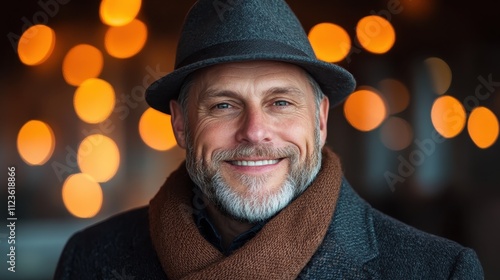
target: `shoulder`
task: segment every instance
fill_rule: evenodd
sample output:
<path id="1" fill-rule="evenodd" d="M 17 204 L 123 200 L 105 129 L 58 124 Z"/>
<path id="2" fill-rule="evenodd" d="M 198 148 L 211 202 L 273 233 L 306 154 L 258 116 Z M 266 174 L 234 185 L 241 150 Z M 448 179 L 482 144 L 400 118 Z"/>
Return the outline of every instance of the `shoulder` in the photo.
<path id="1" fill-rule="evenodd" d="M 378 245 L 379 255 L 378 262 L 381 266 L 394 269 L 405 267 L 405 272 L 413 275 L 425 273 L 429 275 L 441 275 L 446 278 L 450 277 L 456 279 L 482 279 L 482 269 L 477 256 L 473 250 L 451 240 L 424 232 L 401 222 L 375 209 L 371 208 L 374 228 Z"/>
<path id="2" fill-rule="evenodd" d="M 350 261 L 365 263 L 367 267 L 388 279 L 420 279 L 424 278 L 441 279 L 482 279 L 483 271 L 477 256 L 473 250 L 451 240 L 427 233 L 393 218 L 375 209 L 355 192 L 346 180 L 344 180 L 338 201 L 335 215 L 328 235 L 330 239 L 336 241 L 328 248 L 341 247 L 344 254 L 349 256 Z"/>
<path id="3" fill-rule="evenodd" d="M 55 279 L 72 279 L 79 278 L 84 279 L 113 278 L 128 276 L 136 276 L 144 270 L 149 272 L 143 275 L 154 275 L 163 273 L 152 245 L 149 233 L 148 207 L 142 207 L 118 214 L 74 234 L 68 241 L 60 257 L 56 271 Z"/>

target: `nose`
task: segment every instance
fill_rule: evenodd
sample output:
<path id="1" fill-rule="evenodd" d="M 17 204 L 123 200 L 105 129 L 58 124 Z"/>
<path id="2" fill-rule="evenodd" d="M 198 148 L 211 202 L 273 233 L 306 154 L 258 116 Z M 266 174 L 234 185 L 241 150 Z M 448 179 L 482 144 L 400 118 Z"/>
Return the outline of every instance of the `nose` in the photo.
<path id="1" fill-rule="evenodd" d="M 236 140 L 241 143 L 244 142 L 253 144 L 257 144 L 269 142 L 273 139 L 272 138 L 271 121 L 267 118 L 265 112 L 263 112 L 262 108 L 247 108 L 244 113 L 241 117 L 240 126 L 237 131 L 236 136 Z"/>

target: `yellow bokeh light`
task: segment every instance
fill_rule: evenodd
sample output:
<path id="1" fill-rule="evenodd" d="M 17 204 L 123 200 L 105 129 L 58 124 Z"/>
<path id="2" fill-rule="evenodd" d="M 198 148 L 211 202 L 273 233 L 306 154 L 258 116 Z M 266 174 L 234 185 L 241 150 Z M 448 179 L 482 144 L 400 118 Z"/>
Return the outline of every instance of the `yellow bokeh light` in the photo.
<path id="1" fill-rule="evenodd" d="M 457 99 L 449 95 L 445 95 L 440 97 L 435 100 L 431 110 L 431 119 L 434 126 L 437 132 L 446 138 L 450 138 L 454 137 L 460 133 L 463 129 L 465 125 L 466 119 L 466 114 L 465 110 L 463 106 Z"/>
<path id="2" fill-rule="evenodd" d="M 431 77 L 433 86 L 435 93 L 439 94 L 443 94 L 447 92 L 451 84 L 452 78 L 452 73 L 450 68 L 448 64 L 443 60 L 436 57 L 432 57 L 425 60 L 424 62 L 427 66 L 430 72 Z"/>
<path id="3" fill-rule="evenodd" d="M 104 121 L 113 111 L 115 104 L 115 93 L 113 87 L 107 82 L 101 79 L 91 78 L 83 82 L 77 89 L 74 96 L 74 107 L 79 118 L 88 123 L 98 123 Z"/>
<path id="4" fill-rule="evenodd" d="M 141 8 L 141 0 L 102 0 L 100 6 L 100 10 L 99 10 L 101 21 L 105 24 L 112 26 L 121 26 L 125 25 L 129 23 L 136 17 L 139 12 Z"/>
<path id="5" fill-rule="evenodd" d="M 51 55 L 55 45 L 55 32 L 49 27 L 45 25 L 33 25 L 24 32 L 21 37 L 18 44 L 18 54 L 21 62 L 27 65 L 37 65 L 43 63 Z"/>
<path id="6" fill-rule="evenodd" d="M 474 143 L 480 148 L 484 149 L 488 148 L 495 143 L 498 137 L 499 133 L 499 123 L 497 118 L 492 111 L 485 107 L 476 107 L 471 113 L 468 120 L 467 127 L 470 136 Z"/>
<path id="7" fill-rule="evenodd" d="M 338 62 L 345 58 L 348 54 L 351 48 L 351 41 L 347 32 L 340 26 L 330 23 L 320 23 L 312 27 L 308 35 L 309 40 L 318 59 L 328 62 Z"/>
<path id="8" fill-rule="evenodd" d="M 139 126 L 139 132 L 142 139 L 148 146 L 156 150 L 163 151 L 170 149 L 177 145 L 171 124 L 171 120 L 170 115 L 165 114 L 156 110 L 149 108 L 143 114 L 140 119 Z"/>
<path id="9" fill-rule="evenodd" d="M 105 47 L 107 52 L 112 56 L 118 58 L 128 58 L 133 56 L 142 50 L 146 42 L 147 38 L 147 29 L 146 25 L 142 22 L 136 19 L 124 26 L 114 27 L 109 27 L 109 28 L 105 35 Z"/>
<path id="10" fill-rule="evenodd" d="M 406 148 L 411 144 L 413 136 L 412 128 L 410 124 L 405 120 L 401 118 L 397 117 L 389 117 L 384 123 L 381 127 L 380 131 L 380 135 L 382 143 L 389 149 L 397 151 L 402 150 Z"/>
<path id="11" fill-rule="evenodd" d="M 85 138 L 80 144 L 77 154 L 77 161 L 81 171 L 93 177 L 98 182 L 106 182 L 112 178 L 116 173 L 118 169 L 120 161 L 120 157 L 119 150 L 115 142 L 110 138 L 101 134 L 94 134 Z"/>
<path id="12" fill-rule="evenodd" d="M 410 100 L 410 94 L 408 88 L 401 82 L 397 80 L 393 79 L 385 79 L 379 82 L 379 88 L 381 92 L 384 96 L 388 104 L 388 109 L 390 114 L 395 114 L 404 111 L 408 107 Z"/>
<path id="13" fill-rule="evenodd" d="M 47 162 L 53 153 L 55 145 L 55 139 L 53 131 L 48 124 L 38 120 L 31 120 L 24 124 L 18 133 L 17 142 L 17 149 L 23 161 L 30 165 L 42 165 Z"/>
<path id="14" fill-rule="evenodd" d="M 100 211 L 103 200 L 103 195 L 101 187 L 92 177 L 87 174 L 81 173 L 77 173 L 69 176 L 64 182 L 62 190 L 62 196 L 64 204 L 68 211 L 73 215 L 80 218 L 90 218 L 95 216 Z"/>
<path id="15" fill-rule="evenodd" d="M 81 44 L 70 49 L 64 58 L 62 69 L 64 78 L 69 85 L 78 86 L 84 81 L 90 78 L 95 78 L 99 76 L 103 67 L 103 56 L 100 50 L 88 44 Z"/>
<path id="16" fill-rule="evenodd" d="M 370 90 L 362 89 L 356 91 L 350 95 L 345 102 L 344 107 L 344 113 L 347 120 L 353 127 L 361 131 L 369 131 L 378 127 L 384 120 L 387 114 L 387 111 L 385 103 L 381 96 L 377 93 Z"/>
<path id="17" fill-rule="evenodd" d="M 384 18 L 376 15 L 371 15 L 362 18 L 358 23 L 356 27 L 356 35 L 360 45 L 368 51 L 377 54 L 382 54 L 387 52 L 391 49 L 395 42 L 396 36 L 395 31 L 391 23 Z"/>

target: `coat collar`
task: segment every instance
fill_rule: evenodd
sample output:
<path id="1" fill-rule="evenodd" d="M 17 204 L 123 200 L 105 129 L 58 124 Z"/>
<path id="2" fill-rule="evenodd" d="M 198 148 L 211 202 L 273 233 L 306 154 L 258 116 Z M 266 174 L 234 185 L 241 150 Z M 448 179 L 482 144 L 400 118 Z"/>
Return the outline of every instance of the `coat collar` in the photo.
<path id="1" fill-rule="evenodd" d="M 302 273 L 307 279 L 307 275 L 323 275 L 326 268 L 335 279 L 378 279 L 378 272 L 367 264 L 379 255 L 373 221 L 371 207 L 354 191 L 345 178 L 342 182 L 340 193 L 333 219 L 326 234 L 325 238 L 322 244 Z"/>

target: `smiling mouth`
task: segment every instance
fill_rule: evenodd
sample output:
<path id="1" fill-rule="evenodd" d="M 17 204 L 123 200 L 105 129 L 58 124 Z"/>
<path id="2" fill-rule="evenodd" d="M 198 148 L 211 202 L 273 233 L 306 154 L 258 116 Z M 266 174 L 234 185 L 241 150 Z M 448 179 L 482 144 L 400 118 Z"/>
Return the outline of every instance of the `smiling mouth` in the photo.
<path id="1" fill-rule="evenodd" d="M 229 161 L 230 164 L 237 166 L 261 166 L 272 165 L 276 164 L 281 160 L 277 159 L 272 159 L 274 160 L 268 159 L 270 160 L 258 160 L 254 161 L 248 160 L 243 160 Z"/>

